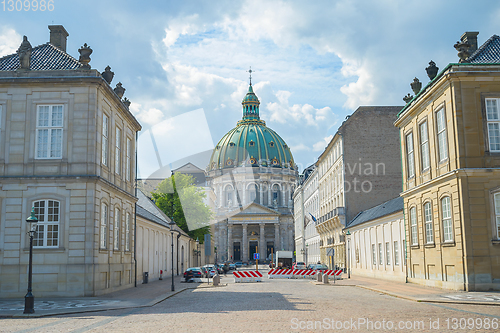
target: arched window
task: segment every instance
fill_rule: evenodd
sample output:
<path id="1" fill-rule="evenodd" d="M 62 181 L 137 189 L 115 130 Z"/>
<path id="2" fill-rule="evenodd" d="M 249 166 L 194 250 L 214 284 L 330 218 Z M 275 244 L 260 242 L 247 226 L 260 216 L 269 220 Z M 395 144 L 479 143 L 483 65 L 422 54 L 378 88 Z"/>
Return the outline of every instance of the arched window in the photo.
<path id="1" fill-rule="evenodd" d="M 36 232 L 33 241 L 33 247 L 41 247 L 54 248 L 59 246 L 59 234 L 60 212 L 60 202 L 53 200 L 41 200 L 33 202 L 33 206 L 35 210 L 35 215 L 38 220 Z"/>
<path id="2" fill-rule="evenodd" d="M 125 251 L 130 251 L 130 234 L 131 218 L 131 214 L 129 213 L 128 212 L 126 216 L 125 227 Z"/>
<path id="3" fill-rule="evenodd" d="M 226 207 L 232 207 L 233 205 L 233 189 L 231 187 L 227 187 L 226 190 Z"/>
<path id="4" fill-rule="evenodd" d="M 113 246 L 114 250 L 120 250 L 120 241 L 121 221 L 121 216 L 119 208 L 115 208 L 114 225 L 114 241 Z"/>
<path id="5" fill-rule="evenodd" d="M 272 202 L 273 206 L 279 206 L 279 201 L 280 197 L 279 192 L 279 187 L 276 183 L 272 188 Z"/>
<path id="6" fill-rule="evenodd" d="M 411 235 L 411 244 L 414 245 L 418 245 L 418 233 L 417 222 L 416 211 L 415 207 L 412 207 L 410 210 L 410 215 Z"/>
<path id="7" fill-rule="evenodd" d="M 100 236 L 100 248 L 102 249 L 106 249 L 107 247 L 107 234 L 108 212 L 108 208 L 107 204 L 103 203 L 101 205 L 101 215 Z"/>
<path id="8" fill-rule="evenodd" d="M 453 242 L 453 224 L 451 216 L 451 202 L 450 197 L 444 197 L 441 201 L 442 222 L 443 228 L 443 238 L 444 242 Z"/>
<path id="9" fill-rule="evenodd" d="M 259 195 L 258 188 L 256 184 L 251 184 L 249 188 L 249 194 L 250 202 L 257 202 L 259 199 Z"/>
<path id="10" fill-rule="evenodd" d="M 434 241 L 433 231 L 432 210 L 432 206 L 430 202 L 428 202 L 424 204 L 424 219 L 426 235 L 426 243 L 433 243 Z"/>

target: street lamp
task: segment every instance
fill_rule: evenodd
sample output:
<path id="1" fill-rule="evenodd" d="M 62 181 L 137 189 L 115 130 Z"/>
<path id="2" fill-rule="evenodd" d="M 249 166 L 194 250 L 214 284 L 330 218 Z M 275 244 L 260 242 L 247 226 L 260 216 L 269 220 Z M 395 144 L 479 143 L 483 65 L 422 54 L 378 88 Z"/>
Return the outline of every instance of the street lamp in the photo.
<path id="1" fill-rule="evenodd" d="M 32 293 L 32 269 L 33 241 L 34 235 L 36 232 L 36 224 L 38 220 L 35 215 L 35 211 L 33 206 L 30 216 L 26 220 L 30 226 L 29 231 L 30 240 L 29 257 L 28 280 L 28 288 L 27 293 L 25 296 L 25 305 L 24 314 L 30 314 L 35 312 L 34 307 L 34 297 Z"/>
<path id="2" fill-rule="evenodd" d="M 175 224 L 175 223 L 172 219 L 170 223 L 171 239 L 171 259 L 172 263 L 171 270 L 171 281 L 172 279 L 171 287 L 171 291 L 175 291 L 174 280 L 174 247 L 173 242 L 174 244 L 174 237 L 173 239 L 174 232 L 173 227 Z"/>
<path id="3" fill-rule="evenodd" d="M 347 267 L 348 279 L 350 279 L 350 238 L 351 234 L 348 228 L 346 235 L 347 237 Z"/>
<path id="4" fill-rule="evenodd" d="M 198 268 L 199 264 L 199 260 L 198 258 L 200 254 L 199 247 L 199 239 L 197 236 L 196 243 L 196 265 Z"/>

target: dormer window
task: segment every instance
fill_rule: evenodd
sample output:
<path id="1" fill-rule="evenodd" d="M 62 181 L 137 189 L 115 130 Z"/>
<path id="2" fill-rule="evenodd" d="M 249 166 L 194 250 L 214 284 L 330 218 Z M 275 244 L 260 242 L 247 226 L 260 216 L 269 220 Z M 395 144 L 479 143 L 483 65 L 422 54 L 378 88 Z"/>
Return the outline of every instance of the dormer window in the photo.
<path id="1" fill-rule="evenodd" d="M 252 147 L 256 144 L 255 143 L 252 139 L 249 143 L 249 146 Z"/>
<path id="2" fill-rule="evenodd" d="M 233 148 L 237 145 L 233 142 L 232 142 L 228 145 Z"/>
<path id="3" fill-rule="evenodd" d="M 274 142 L 270 141 L 272 142 L 269 142 L 269 146 L 272 147 L 274 147 Z"/>

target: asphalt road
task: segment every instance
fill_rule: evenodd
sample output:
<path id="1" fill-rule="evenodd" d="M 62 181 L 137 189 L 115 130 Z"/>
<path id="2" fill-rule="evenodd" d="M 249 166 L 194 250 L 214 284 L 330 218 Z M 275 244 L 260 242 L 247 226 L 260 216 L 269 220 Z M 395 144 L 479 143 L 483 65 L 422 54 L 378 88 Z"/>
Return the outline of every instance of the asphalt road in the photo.
<path id="1" fill-rule="evenodd" d="M 469 332 L 500 332 L 500 306 L 418 303 L 359 288 L 347 286 L 315 285 L 309 280 L 265 280 L 259 283 L 233 283 L 233 278 L 227 277 L 221 282 L 229 284 L 224 287 L 186 290 L 152 307 L 39 318 L 19 319 L 0 319 L 0 332 L 183 332 L 302 332 L 345 331 L 367 332 L 380 331 L 430 332 L 464 331 Z"/>

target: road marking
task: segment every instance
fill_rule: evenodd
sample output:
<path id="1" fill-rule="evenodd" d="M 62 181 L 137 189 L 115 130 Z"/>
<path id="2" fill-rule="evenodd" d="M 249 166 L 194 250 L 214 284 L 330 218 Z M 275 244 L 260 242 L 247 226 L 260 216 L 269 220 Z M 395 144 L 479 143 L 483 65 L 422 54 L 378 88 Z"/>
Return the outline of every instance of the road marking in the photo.
<path id="1" fill-rule="evenodd" d="M 477 315 L 482 316 L 484 316 L 498 318 L 500 319 L 500 316 L 487 314 L 470 311 L 467 310 L 457 309 L 450 307 L 438 304 L 432 303 L 426 303 L 433 306 L 434 306 L 451 310 L 461 312 Z M 456 304 L 459 305 L 463 305 L 461 304 Z"/>

